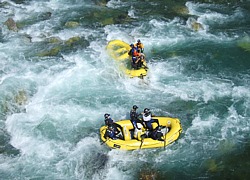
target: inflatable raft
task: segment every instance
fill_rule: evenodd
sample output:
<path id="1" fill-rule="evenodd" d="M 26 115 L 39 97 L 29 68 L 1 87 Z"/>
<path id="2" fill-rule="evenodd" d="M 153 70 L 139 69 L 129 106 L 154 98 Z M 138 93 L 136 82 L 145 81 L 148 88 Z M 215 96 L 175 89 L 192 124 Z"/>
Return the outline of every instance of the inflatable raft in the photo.
<path id="1" fill-rule="evenodd" d="M 122 71 L 123 71 L 132 78 L 134 77 L 138 77 L 142 78 L 147 75 L 147 66 L 146 61 L 143 62 L 143 66 L 139 69 L 136 70 L 131 67 L 131 58 L 128 54 L 131 48 L 129 44 L 120 40 L 113 40 L 109 42 L 106 48 L 108 53 L 114 60 L 119 61 L 120 66 Z"/>
<path id="2" fill-rule="evenodd" d="M 121 139 L 118 139 L 114 140 L 110 138 L 105 139 L 107 138 L 104 137 L 107 127 L 108 126 L 102 126 L 100 129 L 100 133 L 101 139 L 105 144 L 111 148 L 116 149 L 128 150 L 132 150 L 148 148 L 156 148 L 165 147 L 172 143 L 178 139 L 182 131 L 182 127 L 179 119 L 175 118 L 167 117 L 153 117 L 153 119 L 158 119 L 159 123 L 163 128 L 162 130 L 163 136 L 162 138 L 164 141 L 155 140 L 151 138 L 147 137 L 146 138 L 142 138 L 146 131 L 143 127 L 141 130 L 134 130 L 133 126 L 130 120 L 122 120 L 115 122 L 118 124 L 123 128 L 120 130 L 122 134 Z M 155 129 L 157 125 L 154 121 L 152 124 Z M 167 133 L 167 129 L 171 129 L 168 131 Z"/>

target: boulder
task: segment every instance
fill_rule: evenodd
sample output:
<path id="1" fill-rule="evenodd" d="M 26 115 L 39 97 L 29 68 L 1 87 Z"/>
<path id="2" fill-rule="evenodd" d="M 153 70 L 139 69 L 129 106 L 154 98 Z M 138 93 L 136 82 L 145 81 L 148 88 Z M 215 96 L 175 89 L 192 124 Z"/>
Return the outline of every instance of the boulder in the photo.
<path id="1" fill-rule="evenodd" d="M 23 90 L 18 91 L 18 94 L 14 97 L 15 101 L 18 105 L 24 105 L 27 101 L 28 100 L 26 92 Z"/>
<path id="2" fill-rule="evenodd" d="M 8 18 L 7 22 L 6 20 L 4 24 L 9 28 L 7 29 L 14 31 L 14 32 L 18 32 L 17 24 L 16 23 L 13 19 L 14 18 Z"/>
<path id="3" fill-rule="evenodd" d="M 203 24 L 201 24 L 197 22 L 193 22 L 191 25 L 192 29 L 196 31 L 203 30 L 204 29 L 202 25 Z"/>
<path id="4" fill-rule="evenodd" d="M 70 28 L 74 28 L 79 26 L 79 23 L 74 21 L 69 21 L 65 23 L 65 27 Z"/>
<path id="5" fill-rule="evenodd" d="M 48 56 L 57 56 L 61 50 L 61 46 L 57 46 L 55 47 L 54 47 L 50 49 L 39 54 L 37 55 L 41 57 Z"/>
<path id="6" fill-rule="evenodd" d="M 248 52 L 250 52 L 250 37 L 248 36 L 243 37 L 241 40 L 238 41 L 238 46 Z"/>

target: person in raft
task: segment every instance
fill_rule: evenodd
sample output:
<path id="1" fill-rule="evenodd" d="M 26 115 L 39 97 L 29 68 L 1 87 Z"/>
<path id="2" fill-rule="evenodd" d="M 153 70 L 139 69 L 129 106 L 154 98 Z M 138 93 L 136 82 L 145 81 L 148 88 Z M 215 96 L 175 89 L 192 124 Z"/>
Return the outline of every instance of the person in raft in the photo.
<path id="1" fill-rule="evenodd" d="M 131 49 L 130 50 L 128 53 L 131 57 L 131 64 L 132 68 L 137 69 L 138 69 L 142 66 L 143 62 L 143 61 L 145 57 L 142 53 L 139 53 L 137 48 L 134 44 L 130 44 Z"/>
<path id="2" fill-rule="evenodd" d="M 131 63 L 132 68 L 136 69 L 136 70 L 141 68 L 143 64 L 144 58 L 144 56 L 140 55 L 142 54 L 137 52 L 136 51 L 135 56 L 132 56 Z"/>
<path id="3" fill-rule="evenodd" d="M 142 128 L 138 127 L 138 124 L 136 123 L 141 123 L 142 125 L 142 121 L 139 119 L 139 115 L 136 110 L 138 109 L 138 106 L 134 105 L 133 106 L 130 112 L 130 120 L 134 127 L 134 129 L 142 130 L 140 129 Z"/>
<path id="4" fill-rule="evenodd" d="M 144 45 L 142 44 L 140 39 L 138 39 L 136 45 L 135 43 L 135 47 L 136 47 L 138 52 L 141 53 L 145 52 L 144 51 Z"/>
<path id="5" fill-rule="evenodd" d="M 152 119 L 152 115 L 150 111 L 151 110 L 147 108 L 146 107 L 142 113 L 141 112 L 142 116 L 142 119 L 145 124 L 146 128 L 150 131 L 153 131 L 152 123 L 155 122 L 156 122 L 159 127 L 159 123 L 158 119 Z"/>
<path id="6" fill-rule="evenodd" d="M 105 139 L 110 138 L 114 140 L 118 139 L 122 139 L 122 137 L 120 133 L 117 134 L 117 133 L 114 127 L 112 126 L 108 126 L 108 127 L 104 135 L 104 137 Z"/>
<path id="7" fill-rule="evenodd" d="M 163 132 L 160 130 L 162 130 L 162 126 L 158 126 L 151 132 L 149 132 L 148 136 L 153 139 L 156 140 L 160 141 L 164 141 L 163 136 Z"/>
<path id="8" fill-rule="evenodd" d="M 136 56 L 136 54 L 138 51 L 137 52 L 137 48 L 134 44 L 130 44 L 131 49 L 130 50 L 128 53 L 128 55 L 134 57 L 132 56 Z"/>
<path id="9" fill-rule="evenodd" d="M 143 54 L 144 50 L 144 45 L 142 44 L 140 39 L 139 39 L 136 41 L 138 42 L 133 45 L 137 48 L 136 49 L 139 54 L 138 54 L 142 62 L 145 60 L 145 55 Z"/>
<path id="10" fill-rule="evenodd" d="M 118 124 L 114 122 L 114 121 L 110 116 L 110 114 L 106 113 L 104 115 L 105 120 L 104 118 L 105 125 L 109 126 L 108 127 L 109 130 L 109 127 L 112 127 L 116 135 L 118 135 L 122 129 L 122 127 Z"/>

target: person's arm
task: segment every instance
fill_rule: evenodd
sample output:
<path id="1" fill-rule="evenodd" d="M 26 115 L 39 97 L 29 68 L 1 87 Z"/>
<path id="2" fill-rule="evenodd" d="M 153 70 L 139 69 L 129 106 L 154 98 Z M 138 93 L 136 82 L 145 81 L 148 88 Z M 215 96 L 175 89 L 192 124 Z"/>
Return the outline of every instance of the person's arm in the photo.
<path id="1" fill-rule="evenodd" d="M 108 137 L 108 132 L 107 129 L 104 135 L 104 138 L 107 139 Z"/>
<path id="2" fill-rule="evenodd" d="M 140 58 L 137 57 L 137 59 L 135 63 L 138 63 L 140 59 Z"/>

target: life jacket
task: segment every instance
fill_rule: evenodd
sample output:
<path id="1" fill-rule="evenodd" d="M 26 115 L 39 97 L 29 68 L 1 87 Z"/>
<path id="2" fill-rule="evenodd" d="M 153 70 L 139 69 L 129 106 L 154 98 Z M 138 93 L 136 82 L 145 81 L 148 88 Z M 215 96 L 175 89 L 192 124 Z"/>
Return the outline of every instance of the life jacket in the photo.
<path id="1" fill-rule="evenodd" d="M 128 55 L 132 56 L 136 56 L 137 50 L 136 46 L 135 48 L 134 46 L 133 49 L 132 47 L 128 53 Z"/>
<path id="2" fill-rule="evenodd" d="M 137 49 L 133 51 L 133 56 L 137 56 L 136 57 L 140 56 L 140 52 L 139 54 Z"/>
<path id="3" fill-rule="evenodd" d="M 141 43 L 136 43 L 135 46 L 139 49 L 145 48 L 143 47 L 145 46 Z"/>
<path id="4" fill-rule="evenodd" d="M 138 115 L 136 111 L 132 109 L 130 112 L 130 116 L 131 120 L 136 120 L 138 117 Z"/>
<path id="5" fill-rule="evenodd" d="M 139 129 L 135 128 L 134 133 L 134 138 L 139 139 L 137 140 L 141 140 L 142 131 L 142 127 L 144 127 L 139 123 L 137 123 L 138 128 L 141 128 Z"/>
<path id="6" fill-rule="evenodd" d="M 109 126 L 113 124 L 114 121 L 110 118 L 108 118 L 103 121 L 105 121 L 105 125 Z"/>
<path id="7" fill-rule="evenodd" d="M 143 115 L 143 121 L 150 121 L 152 119 L 151 114 L 152 113 L 147 114 L 147 116 L 144 112 Z"/>
<path id="8" fill-rule="evenodd" d="M 155 140 L 157 140 L 161 139 L 161 137 L 163 136 L 163 132 L 162 134 L 161 129 L 160 131 L 158 127 L 156 127 L 151 134 L 151 138 Z"/>
<path id="9" fill-rule="evenodd" d="M 116 139 L 116 135 L 114 131 L 115 130 L 108 130 L 108 136 L 113 139 Z"/>
<path id="10" fill-rule="evenodd" d="M 114 139 L 116 139 L 116 135 L 114 130 L 112 129 L 107 129 L 104 136 L 105 139 L 109 137 L 109 138 Z"/>
<path id="11" fill-rule="evenodd" d="M 136 47 L 138 52 L 143 52 L 144 48 L 144 45 L 141 43 L 136 43 L 134 46 Z"/>

